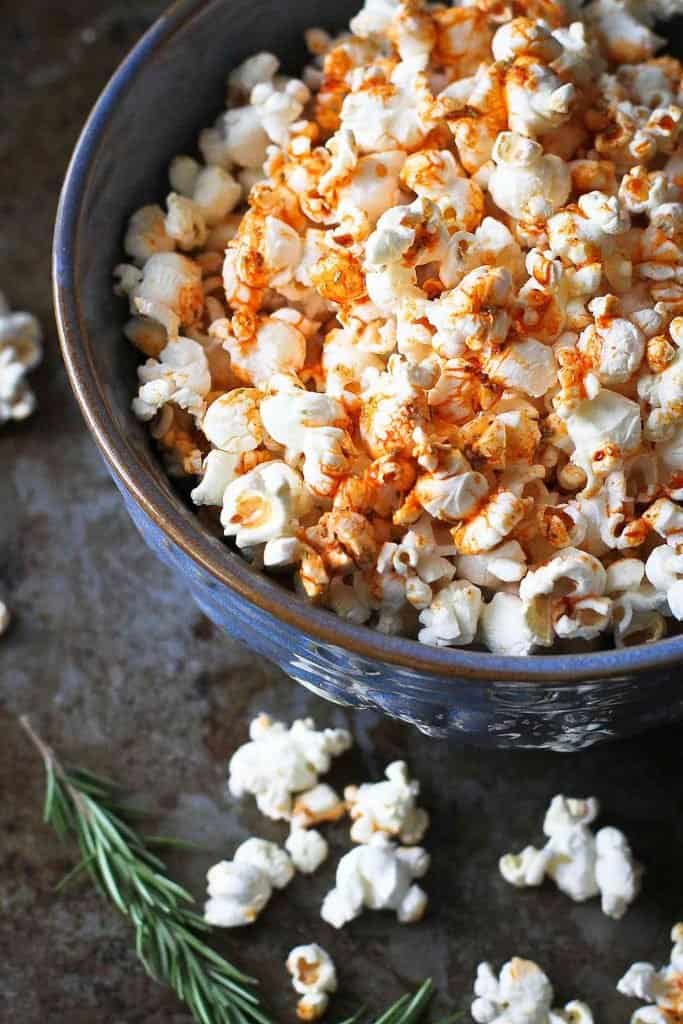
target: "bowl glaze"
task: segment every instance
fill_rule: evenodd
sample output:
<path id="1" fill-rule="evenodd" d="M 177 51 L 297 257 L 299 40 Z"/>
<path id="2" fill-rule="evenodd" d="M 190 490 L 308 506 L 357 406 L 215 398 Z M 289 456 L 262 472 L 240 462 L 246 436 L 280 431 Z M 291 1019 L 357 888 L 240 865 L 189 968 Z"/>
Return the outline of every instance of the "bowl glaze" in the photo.
<path id="1" fill-rule="evenodd" d="M 374 708 L 414 725 L 428 735 L 496 747 L 539 748 L 569 751 L 683 717 L 682 636 L 648 646 L 578 655 L 547 655 L 520 659 L 464 650 L 432 648 L 344 622 L 331 613 L 314 607 L 250 566 L 204 527 L 166 475 L 130 405 L 135 379 L 136 355 L 120 333 L 127 311 L 111 292 L 111 270 L 120 259 L 123 228 L 132 210 L 165 194 L 167 164 L 176 153 L 192 151 L 196 134 L 222 110 L 225 78 L 229 68 L 260 48 L 277 52 L 287 70 L 297 72 L 304 60 L 302 33 L 310 25 L 340 28 L 356 9 L 357 3 L 302 0 L 289 4 L 250 0 L 186 0 L 176 4 L 147 32 L 107 85 L 82 132 L 68 171 L 58 213 L 54 245 L 54 291 L 63 355 L 71 381 L 85 418 L 133 520 L 150 548 L 185 580 L 195 601 L 213 622 L 271 660 L 299 682 L 326 699 L 358 708 Z"/>

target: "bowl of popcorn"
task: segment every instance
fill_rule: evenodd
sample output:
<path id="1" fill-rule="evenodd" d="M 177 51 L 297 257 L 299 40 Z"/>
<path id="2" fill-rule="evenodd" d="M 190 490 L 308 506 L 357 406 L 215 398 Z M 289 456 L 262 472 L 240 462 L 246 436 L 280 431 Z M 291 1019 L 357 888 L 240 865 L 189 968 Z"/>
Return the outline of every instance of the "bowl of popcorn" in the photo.
<path id="1" fill-rule="evenodd" d="M 474 0 L 455 6 L 393 0 L 285 5 L 189 0 L 177 4 L 149 30 L 108 84 L 78 141 L 62 195 L 53 250 L 56 305 L 66 365 L 81 407 L 131 516 L 151 548 L 184 578 L 197 604 L 214 622 L 275 662 L 295 679 L 333 702 L 381 709 L 433 735 L 490 745 L 574 749 L 672 719 L 683 713 L 677 670 L 683 651 L 683 157 L 681 110 L 683 68 L 670 51 L 676 4 L 596 0 L 584 8 L 570 0 Z"/>

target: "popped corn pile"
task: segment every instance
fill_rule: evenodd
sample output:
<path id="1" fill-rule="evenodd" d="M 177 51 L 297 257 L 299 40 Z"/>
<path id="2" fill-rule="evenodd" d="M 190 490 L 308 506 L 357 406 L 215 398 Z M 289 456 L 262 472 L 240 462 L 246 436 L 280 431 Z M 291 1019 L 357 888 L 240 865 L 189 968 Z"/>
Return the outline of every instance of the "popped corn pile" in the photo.
<path id="1" fill-rule="evenodd" d="M 524 655 L 568 641 L 584 646 L 611 632 L 617 647 L 660 639 L 683 614 L 683 174 L 681 63 L 665 56 L 647 18 L 675 12 L 677 3 L 638 4 L 631 0 L 593 0 L 583 9 L 573 0 L 467 0 L 453 7 L 412 0 L 367 0 L 347 32 L 334 39 L 318 28 L 306 33 L 313 59 L 300 80 L 281 75 L 273 54 L 257 53 L 228 76 L 228 109 L 198 139 L 203 163 L 184 155 L 172 160 L 166 207 L 147 205 L 132 216 L 124 244 L 131 262 L 116 268 L 117 289 L 131 301 L 126 336 L 145 356 L 134 413 L 148 423 L 172 474 L 196 479 L 191 499 L 215 512 L 226 536 L 260 568 L 291 574 L 299 591 L 350 621 L 445 647 L 479 643 L 496 653 Z"/>

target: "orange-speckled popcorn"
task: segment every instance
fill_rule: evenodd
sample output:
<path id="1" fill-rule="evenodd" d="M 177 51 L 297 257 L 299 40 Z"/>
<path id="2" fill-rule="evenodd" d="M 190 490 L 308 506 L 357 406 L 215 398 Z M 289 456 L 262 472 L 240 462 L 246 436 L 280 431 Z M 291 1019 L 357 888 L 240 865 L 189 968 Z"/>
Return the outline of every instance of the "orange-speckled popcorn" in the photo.
<path id="1" fill-rule="evenodd" d="M 417 0 L 367 0 L 337 39 L 317 27 L 305 33 L 311 59 L 298 80 L 281 74 L 276 56 L 259 52 L 229 73 L 226 111 L 199 135 L 197 156 L 178 155 L 170 164 L 167 202 L 135 211 L 123 239 L 128 261 L 115 268 L 116 289 L 131 305 L 125 336 L 145 355 L 133 411 L 148 425 L 171 474 L 194 478 L 191 494 L 251 562 L 350 622 L 444 646 L 478 645 L 500 654 L 592 649 L 610 638 L 617 646 L 656 641 L 683 619 L 683 72 L 651 27 L 683 6 L 676 1 L 593 0 L 583 8 L 569 0 L 464 0 L 454 6 Z"/>

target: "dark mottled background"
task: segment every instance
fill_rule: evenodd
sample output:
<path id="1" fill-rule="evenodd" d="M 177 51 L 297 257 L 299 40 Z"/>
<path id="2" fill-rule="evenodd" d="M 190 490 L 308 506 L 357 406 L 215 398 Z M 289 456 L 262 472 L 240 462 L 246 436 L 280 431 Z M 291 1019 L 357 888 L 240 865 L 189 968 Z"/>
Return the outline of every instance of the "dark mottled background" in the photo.
<path id="1" fill-rule="evenodd" d="M 627 1021 L 632 1006 L 613 991 L 616 979 L 631 960 L 667 955 L 669 927 L 682 914 L 682 730 L 672 730 L 577 755 L 483 753 L 446 747 L 371 714 L 349 715 L 312 697 L 239 645 L 216 633 L 189 602 L 181 585 L 143 548 L 82 424 L 61 368 L 51 311 L 48 252 L 57 196 L 71 147 L 96 95 L 121 57 L 163 5 L 152 3 L 24 2 L 0 4 L 0 283 L 15 308 L 30 309 L 42 318 L 47 334 L 47 357 L 34 378 L 41 409 L 29 422 L 0 430 L 0 582 L 15 612 L 15 624 L 0 646 L 0 1020 L 29 1024 L 181 1024 L 189 1019 L 168 993 L 145 978 L 132 952 L 129 927 L 85 885 L 55 897 L 52 888 L 74 861 L 74 850 L 60 846 L 39 819 L 43 782 L 40 763 L 16 724 L 16 714 L 29 711 L 40 730 L 68 757 L 126 780 L 160 816 L 159 828 L 199 841 L 207 852 L 176 857 L 172 869 L 200 896 L 206 869 L 252 831 L 283 840 L 285 829 L 223 799 L 226 756 L 244 739 L 248 718 L 262 708 L 288 718 L 313 712 L 321 722 L 350 725 L 358 736 L 358 752 L 339 761 L 333 782 L 378 777 L 388 759 L 406 755 L 420 779 L 435 822 L 427 840 L 435 860 L 427 885 L 433 901 L 428 917 L 416 927 L 398 926 L 386 915 L 370 914 L 338 935 L 319 920 L 319 906 L 347 837 L 344 825 L 332 828 L 333 857 L 312 881 L 300 876 L 252 928 L 226 934 L 220 948 L 261 979 L 269 1002 L 281 1022 L 293 1020 L 294 999 L 283 966 L 293 944 L 317 939 L 333 953 L 339 966 L 341 991 L 330 1020 L 364 1001 L 379 1007 L 430 973 L 439 985 L 443 1007 L 468 1007 L 475 964 L 485 956 L 497 962 L 515 953 L 534 957 L 551 974 L 561 1001 L 579 995 L 593 1004 L 599 1024 Z M 578 907 L 550 887 L 524 893 L 506 887 L 495 870 L 498 855 L 538 838 L 546 801 L 557 792 L 601 797 L 605 820 L 624 827 L 649 869 L 642 899 L 621 924 L 604 919 L 595 903 Z"/>

